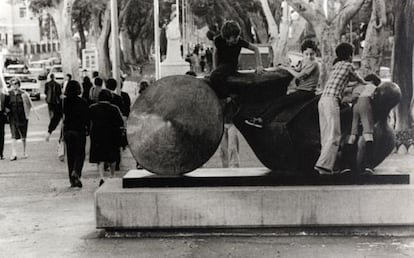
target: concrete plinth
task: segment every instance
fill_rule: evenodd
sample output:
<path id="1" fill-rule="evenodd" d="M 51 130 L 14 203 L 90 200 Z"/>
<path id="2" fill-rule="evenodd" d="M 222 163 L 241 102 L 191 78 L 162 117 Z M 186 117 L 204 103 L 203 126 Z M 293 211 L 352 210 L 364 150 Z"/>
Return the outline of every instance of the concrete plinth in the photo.
<path id="1" fill-rule="evenodd" d="M 101 228 L 117 230 L 155 228 L 201 228 L 216 227 L 223 228 L 246 227 L 284 227 L 299 226 L 304 227 L 313 226 L 389 226 L 414 225 L 414 187 L 410 185 L 383 185 L 329 186 L 289 186 L 213 187 L 135 188 L 122 189 L 122 179 L 109 179 L 96 193 L 95 203 L 97 228 Z"/>
<path id="2" fill-rule="evenodd" d="M 164 61 L 166 62 L 161 63 L 161 70 L 160 68 L 161 77 L 164 77 L 172 75 L 183 75 L 188 71 L 190 70 L 190 66 L 188 62 L 184 61 L 172 62 L 168 62 Z"/>

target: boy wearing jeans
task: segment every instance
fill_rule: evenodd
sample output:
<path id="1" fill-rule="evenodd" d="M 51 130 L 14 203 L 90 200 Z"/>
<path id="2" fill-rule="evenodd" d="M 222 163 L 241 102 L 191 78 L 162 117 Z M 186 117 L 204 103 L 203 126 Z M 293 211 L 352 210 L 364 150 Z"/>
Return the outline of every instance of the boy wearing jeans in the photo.
<path id="1" fill-rule="evenodd" d="M 337 46 L 335 50 L 337 57 L 334 62 L 330 75 L 321 95 L 318 105 L 321 140 L 321 153 L 315 165 L 315 170 L 320 174 L 330 175 L 333 174 L 333 170 L 338 150 L 341 137 L 340 112 L 340 104 L 344 90 L 350 80 L 355 80 L 361 83 L 365 84 L 365 81 L 355 72 L 351 62 L 352 62 L 353 52 L 353 46 L 348 43 L 342 43 Z"/>

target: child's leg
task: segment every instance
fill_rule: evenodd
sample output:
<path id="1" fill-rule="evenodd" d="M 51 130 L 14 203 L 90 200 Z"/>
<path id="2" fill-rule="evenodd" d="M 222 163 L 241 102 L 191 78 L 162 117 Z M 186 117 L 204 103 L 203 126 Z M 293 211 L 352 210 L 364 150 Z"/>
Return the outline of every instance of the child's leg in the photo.
<path id="1" fill-rule="evenodd" d="M 350 135 L 347 137 L 346 142 L 341 152 L 342 164 L 343 169 L 342 167 L 341 173 L 349 172 L 354 171 L 355 173 L 356 165 L 356 156 L 358 149 L 356 141 L 357 139 L 360 116 L 358 102 L 353 106 L 353 116 Z"/>
<path id="2" fill-rule="evenodd" d="M 235 73 L 236 69 L 232 66 L 223 64 L 225 65 L 220 65 L 215 69 L 211 72 L 210 76 L 211 86 L 216 93 L 217 95 L 220 99 L 228 97 L 230 92 L 226 82 L 227 77 L 232 74 Z"/>
<path id="3" fill-rule="evenodd" d="M 240 166 L 239 153 L 239 147 L 238 132 L 234 124 L 231 124 L 229 128 L 228 129 L 228 140 L 229 160 L 229 167 L 235 168 Z"/>
<path id="4" fill-rule="evenodd" d="M 318 160 L 315 166 L 317 168 L 332 171 L 335 163 L 340 141 L 341 136 L 340 119 L 340 113 L 339 104 L 337 99 L 333 97 L 321 97 L 318 105 L 321 139 L 321 152 Z"/>
<path id="5" fill-rule="evenodd" d="M 228 143 L 228 132 L 229 124 L 225 124 L 222 138 L 220 145 L 220 156 L 222 163 L 222 167 L 225 168 L 229 167 L 229 162 Z"/>
<path id="6" fill-rule="evenodd" d="M 362 98 L 361 101 L 363 105 L 362 107 L 361 118 L 362 125 L 363 129 L 363 135 L 365 142 L 365 168 L 366 172 L 372 173 L 373 172 L 374 164 L 374 150 L 373 141 L 374 123 L 371 104 L 370 100 L 367 98 Z"/>

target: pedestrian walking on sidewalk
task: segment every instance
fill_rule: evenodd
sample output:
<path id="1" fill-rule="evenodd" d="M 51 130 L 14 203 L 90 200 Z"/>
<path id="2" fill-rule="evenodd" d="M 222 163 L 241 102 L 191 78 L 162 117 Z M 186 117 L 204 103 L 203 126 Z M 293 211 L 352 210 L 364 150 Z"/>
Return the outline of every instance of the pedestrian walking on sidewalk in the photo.
<path id="1" fill-rule="evenodd" d="M 48 130 L 45 139 L 47 141 L 49 141 L 51 134 L 57 127 L 62 117 L 62 87 L 59 83 L 55 81 L 55 77 L 53 73 L 50 76 L 50 81 L 45 84 L 45 88 L 44 92 L 46 96 L 46 102 L 48 106 L 50 121 L 48 126 Z"/>
<path id="2" fill-rule="evenodd" d="M 78 96 L 81 94 L 81 89 L 80 84 L 76 81 L 72 80 L 68 82 L 65 93 L 66 97 L 63 101 L 63 138 L 66 145 L 68 171 L 71 187 L 82 187 L 81 178 L 85 157 L 86 136 L 88 135 L 90 122 L 88 103 L 82 98 Z"/>
<path id="3" fill-rule="evenodd" d="M 6 86 L 6 84 L 2 76 L 0 78 L 0 160 L 4 160 L 3 150 L 4 152 L 4 145 L 5 129 L 5 125 L 8 121 L 8 120 L 5 103 L 8 98 L 8 92 Z"/>
<path id="4" fill-rule="evenodd" d="M 17 160 L 16 145 L 16 141 L 20 139 L 22 140 L 23 148 L 23 154 L 22 158 L 27 158 L 28 156 L 26 150 L 26 139 L 28 127 L 28 122 L 33 105 L 28 93 L 20 89 L 21 83 L 18 78 L 11 78 L 10 83 L 12 89 L 9 93 L 9 97 L 5 104 L 6 108 L 10 109 L 9 115 L 10 129 L 12 137 L 11 150 L 11 156 L 10 160 L 13 161 Z M 40 119 L 35 109 L 34 112 L 38 119 Z"/>
<path id="5" fill-rule="evenodd" d="M 91 127 L 90 132 L 91 145 L 90 150 L 90 163 L 98 163 L 98 168 L 100 176 L 99 186 L 104 183 L 104 163 L 106 162 L 110 163 L 110 169 L 111 177 L 114 177 L 116 161 L 119 160 L 120 153 L 119 149 L 121 136 L 121 127 L 123 127 L 123 120 L 119 108 L 111 103 L 112 98 L 112 94 L 109 90 L 103 89 L 99 94 L 99 102 L 90 106 Z"/>

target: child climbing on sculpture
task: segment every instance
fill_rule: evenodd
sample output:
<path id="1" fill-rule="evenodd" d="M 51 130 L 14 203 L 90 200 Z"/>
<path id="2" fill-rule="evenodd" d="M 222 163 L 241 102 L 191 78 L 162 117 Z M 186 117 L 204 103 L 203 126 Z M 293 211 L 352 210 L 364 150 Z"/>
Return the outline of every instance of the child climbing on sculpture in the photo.
<path id="1" fill-rule="evenodd" d="M 359 85 L 352 90 L 352 104 L 353 114 L 351 134 L 349 136 L 343 151 L 343 157 L 355 157 L 356 150 L 355 145 L 359 132 L 359 125 L 362 124 L 362 136 L 365 141 L 364 162 L 365 166 L 363 170 L 362 174 L 373 174 L 374 171 L 373 166 L 373 160 L 374 156 L 373 143 L 374 139 L 373 135 L 374 129 L 374 120 L 371 102 L 373 98 L 376 87 L 381 83 L 381 79 L 376 74 L 369 74 L 364 79 L 366 82 L 371 82 L 364 85 Z M 353 167 L 353 160 L 346 160 L 347 166 L 341 173 L 351 172 L 350 167 Z"/>
<path id="2" fill-rule="evenodd" d="M 273 118 L 281 111 L 290 105 L 312 99 L 315 95 L 315 91 L 318 84 L 319 76 L 319 65 L 315 60 L 317 49 L 316 43 L 311 40 L 305 40 L 300 47 L 304 57 L 297 68 L 293 68 L 288 66 L 278 66 L 284 69 L 294 76 L 296 80 L 296 86 L 293 92 L 282 98 L 278 99 L 277 103 L 273 103 L 258 116 L 256 117 L 245 120 L 245 123 L 254 127 L 261 128 Z"/>
<path id="3" fill-rule="evenodd" d="M 222 26 L 220 35 L 214 38 L 214 48 L 213 61 L 214 69 L 210 75 L 210 80 L 213 88 L 220 99 L 225 99 L 230 102 L 230 94 L 229 89 L 225 82 L 228 76 L 236 73 L 238 68 L 238 60 L 242 48 L 246 48 L 254 51 L 256 62 L 256 72 L 260 74 L 264 71 L 261 56 L 258 48 L 250 43 L 241 38 L 241 29 L 238 23 L 229 19 Z"/>
<path id="4" fill-rule="evenodd" d="M 330 75 L 322 92 L 318 105 L 319 116 L 320 134 L 321 148 L 320 155 L 315 165 L 315 170 L 322 175 L 332 175 L 339 147 L 341 136 L 340 105 L 343 95 L 344 90 L 350 80 L 354 80 L 363 84 L 366 84 L 365 80 L 363 79 L 356 73 L 352 64 L 353 54 L 353 46 L 348 43 L 341 43 L 336 47 L 335 52 L 337 57 L 334 62 Z"/>

